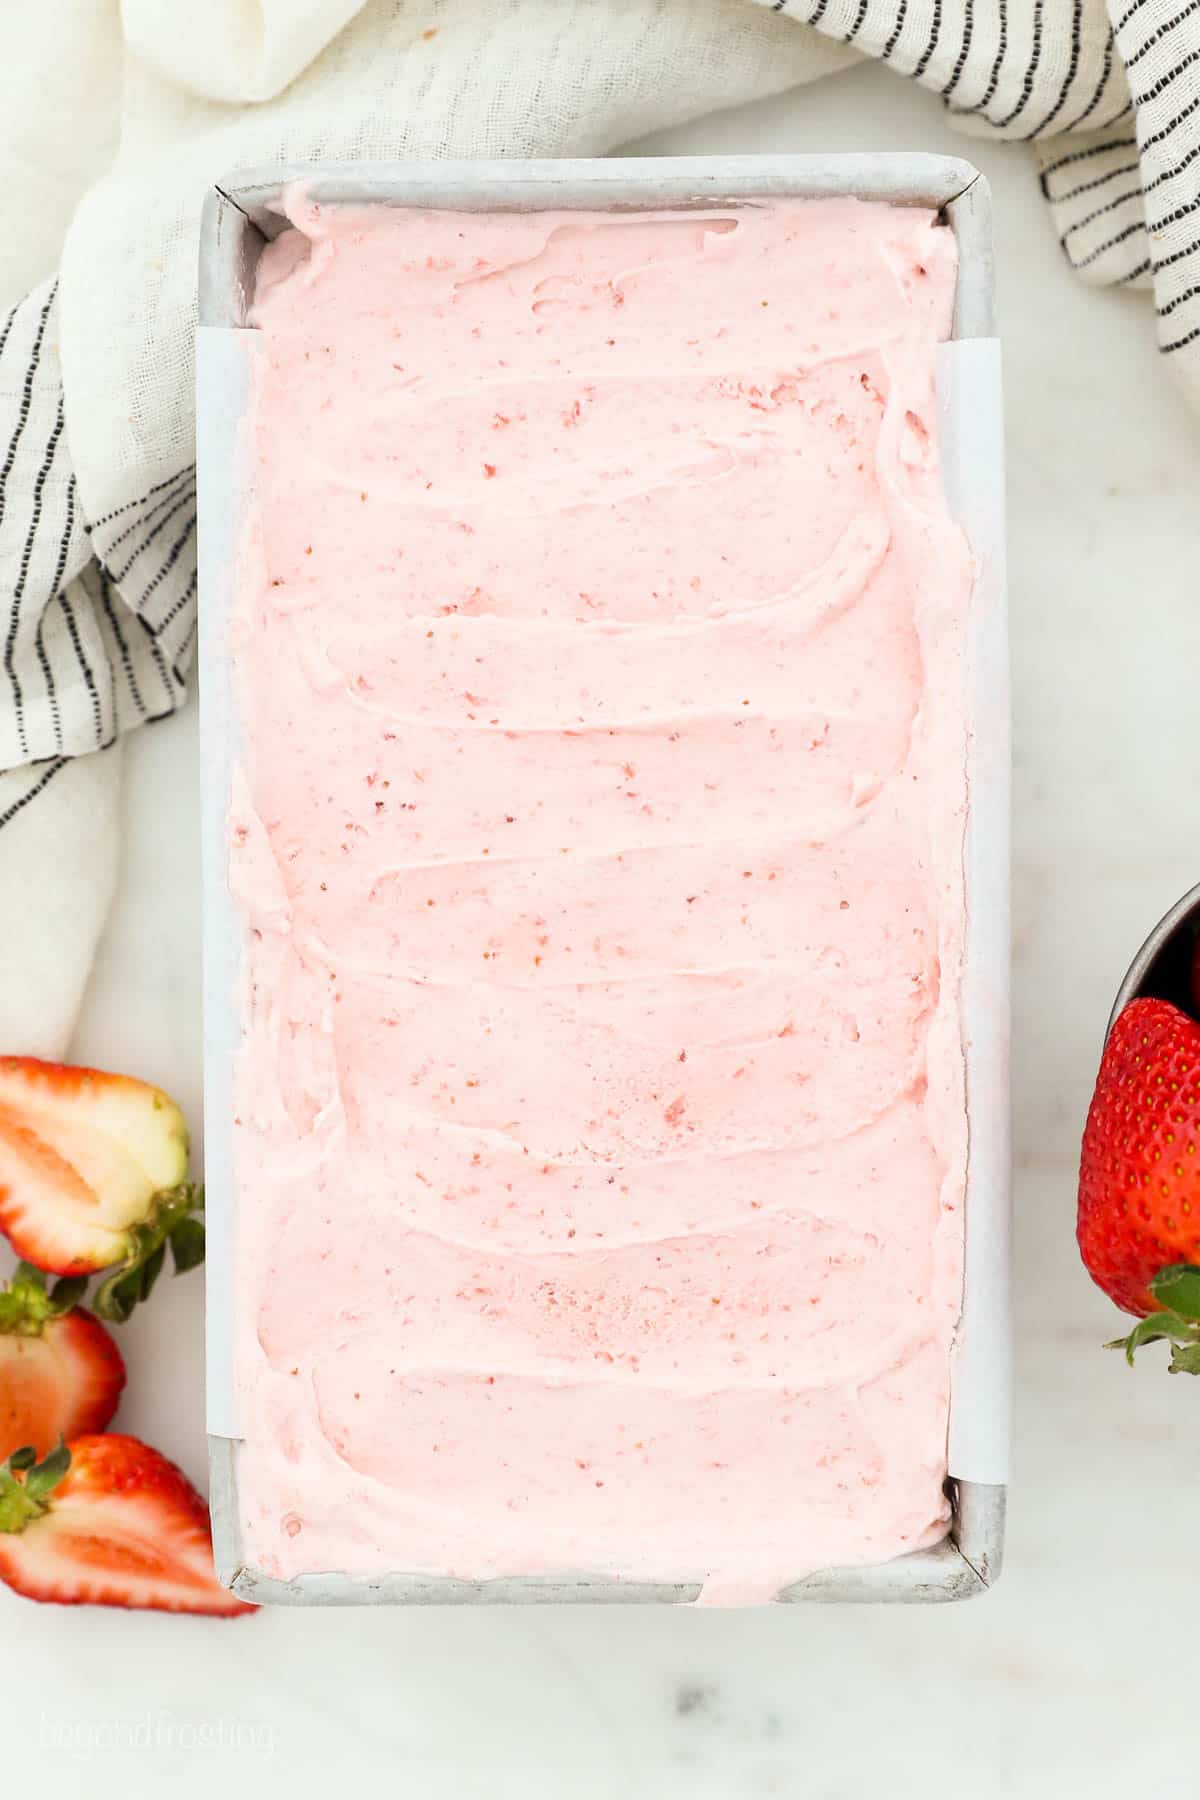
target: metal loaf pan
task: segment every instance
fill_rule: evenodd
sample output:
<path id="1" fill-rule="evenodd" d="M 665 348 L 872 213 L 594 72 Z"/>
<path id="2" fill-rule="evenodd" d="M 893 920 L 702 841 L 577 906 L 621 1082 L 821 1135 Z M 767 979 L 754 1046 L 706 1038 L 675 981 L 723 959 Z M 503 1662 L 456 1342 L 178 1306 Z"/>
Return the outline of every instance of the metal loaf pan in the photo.
<path id="1" fill-rule="evenodd" d="M 937 1545 L 876 1566 L 828 1569 L 797 1580 L 780 1600 L 944 1602 L 984 1592 L 1000 1571 L 1004 1532 L 1008 1379 L 1008 701 L 997 363 L 984 359 L 985 406 L 959 407 L 944 446 L 949 497 L 980 562 L 972 637 L 973 722 L 968 760 L 970 809 L 965 857 L 969 919 L 963 996 L 970 1137 L 964 1302 L 954 1369 L 948 1490 L 953 1508 L 949 1534 Z M 284 229 L 283 190 L 299 181 L 313 201 L 463 210 L 641 209 L 747 203 L 766 197 L 849 197 L 934 209 L 957 240 L 959 260 L 953 339 L 992 340 L 995 335 L 990 197 L 984 179 L 966 161 L 908 153 L 881 155 L 409 163 L 283 166 L 237 172 L 208 193 L 203 213 L 199 276 L 200 339 L 245 331 L 257 260 L 266 243 Z M 237 1043 L 235 921 L 226 878 L 224 825 L 236 728 L 223 626 L 230 585 L 231 514 L 238 503 L 228 455 L 211 454 L 228 426 L 208 428 L 222 405 L 207 357 L 198 357 L 202 745 L 206 778 L 204 817 L 206 1133 L 210 1230 L 208 1351 L 211 1502 L 216 1562 L 221 1579 L 246 1599 L 274 1604 L 680 1603 L 696 1599 L 701 1583 L 626 1583 L 604 1575 L 568 1572 L 476 1582 L 398 1572 L 366 1577 L 331 1571 L 281 1582 L 248 1565 L 241 1551 L 237 1481 L 239 1439 L 229 1430 L 225 1392 L 232 1393 L 233 1183 L 230 1139 L 232 1062 Z M 990 464 L 985 476 L 951 465 L 973 456 Z M 982 434 L 971 424 L 981 409 L 988 419 Z"/>

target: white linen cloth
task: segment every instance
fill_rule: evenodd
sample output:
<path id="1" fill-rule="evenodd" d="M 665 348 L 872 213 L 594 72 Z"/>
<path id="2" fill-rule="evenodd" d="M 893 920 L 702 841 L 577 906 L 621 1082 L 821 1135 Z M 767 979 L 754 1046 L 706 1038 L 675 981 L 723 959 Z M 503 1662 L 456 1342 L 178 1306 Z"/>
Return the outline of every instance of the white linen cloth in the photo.
<path id="1" fill-rule="evenodd" d="M 1042 183 L 1068 258 L 1086 280 L 1152 288 L 1164 361 L 1200 396 L 1200 0 L 911 0 L 206 0 L 201 15 L 165 0 L 44 0 L 0 13 L 0 164 L 9 233 L 0 257 L 0 385 L 0 887 L 0 1051 L 58 1054 L 65 1047 L 113 888 L 120 734 L 175 710 L 185 697 L 194 644 L 196 591 L 192 381 L 196 247 L 201 201 L 210 184 L 236 167 L 282 160 L 600 154 L 652 129 L 817 78 L 866 53 L 935 91 L 964 133 L 1037 141 Z"/>

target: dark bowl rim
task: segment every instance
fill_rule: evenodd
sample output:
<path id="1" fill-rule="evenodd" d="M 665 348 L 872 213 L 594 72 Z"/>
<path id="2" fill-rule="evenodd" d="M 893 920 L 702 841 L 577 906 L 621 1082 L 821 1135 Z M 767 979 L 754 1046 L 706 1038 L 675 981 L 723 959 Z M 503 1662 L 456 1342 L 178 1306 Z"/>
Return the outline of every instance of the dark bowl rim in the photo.
<path id="1" fill-rule="evenodd" d="M 1107 1032 L 1111 1030 L 1118 1016 L 1133 999 L 1137 998 L 1154 962 L 1169 939 L 1178 928 L 1200 913 L 1200 882 L 1185 893 L 1163 916 L 1149 934 L 1132 960 L 1119 989 L 1108 1023 Z"/>

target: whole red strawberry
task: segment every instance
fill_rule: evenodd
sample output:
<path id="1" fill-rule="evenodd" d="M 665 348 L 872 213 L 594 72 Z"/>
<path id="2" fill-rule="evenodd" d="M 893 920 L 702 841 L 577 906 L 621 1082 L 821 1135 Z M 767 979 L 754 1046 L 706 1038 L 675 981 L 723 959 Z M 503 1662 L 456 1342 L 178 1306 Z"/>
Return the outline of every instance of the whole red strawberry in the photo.
<path id="1" fill-rule="evenodd" d="M 1141 1342 L 1168 1336 L 1178 1345 L 1173 1368 L 1191 1368 L 1198 1359 L 1181 1354 L 1188 1347 L 1200 1349 L 1196 1302 L 1200 1289 L 1200 1026 L 1168 1001 L 1139 998 L 1122 1011 L 1108 1038 L 1084 1134 L 1079 1182 L 1077 1235 L 1082 1258 L 1094 1280 L 1119 1307 L 1140 1317 L 1154 1315 L 1123 1344 L 1131 1352 Z"/>

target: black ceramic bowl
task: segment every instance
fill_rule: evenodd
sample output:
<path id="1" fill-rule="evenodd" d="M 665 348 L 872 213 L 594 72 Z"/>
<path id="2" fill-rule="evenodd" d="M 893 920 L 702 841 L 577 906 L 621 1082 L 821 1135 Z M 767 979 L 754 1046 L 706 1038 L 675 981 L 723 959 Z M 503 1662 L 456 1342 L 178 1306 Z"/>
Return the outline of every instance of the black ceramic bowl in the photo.
<path id="1" fill-rule="evenodd" d="M 1109 1030 L 1123 1008 L 1135 998 L 1150 997 L 1168 1000 L 1190 1013 L 1196 1009 L 1192 989 L 1192 973 L 1200 927 L 1200 888 L 1199 884 L 1183 896 L 1156 925 L 1133 960 L 1119 990 L 1109 1022 Z"/>

